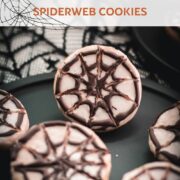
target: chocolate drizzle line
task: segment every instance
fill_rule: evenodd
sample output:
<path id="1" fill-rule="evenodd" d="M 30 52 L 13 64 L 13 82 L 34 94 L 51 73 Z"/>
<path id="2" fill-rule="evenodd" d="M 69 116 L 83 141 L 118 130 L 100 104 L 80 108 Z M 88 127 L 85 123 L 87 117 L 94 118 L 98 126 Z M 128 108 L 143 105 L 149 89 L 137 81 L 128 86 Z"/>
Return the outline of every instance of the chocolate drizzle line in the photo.
<path id="1" fill-rule="evenodd" d="M 142 166 L 142 170 L 132 178 L 130 179 L 133 180 L 138 180 L 138 178 L 144 174 L 146 174 L 148 176 L 149 180 L 155 180 L 158 178 L 152 175 L 154 174 L 151 174 L 151 171 L 156 170 L 163 170 L 164 172 L 164 174 L 162 178 L 160 179 L 163 180 L 169 180 L 169 177 L 171 173 L 173 173 L 177 175 L 178 176 L 180 176 L 180 171 L 179 171 L 175 169 L 170 165 L 165 166 L 167 167 L 162 166 L 158 165 L 160 166 L 153 167 L 149 167 L 149 168 L 145 166 Z"/>
<path id="2" fill-rule="evenodd" d="M 63 110 L 67 116 L 83 124 L 92 128 L 98 126 L 98 130 L 104 130 L 108 127 L 118 127 L 121 120 L 122 121 L 130 114 L 136 109 L 139 104 L 139 100 L 140 94 L 138 84 L 139 79 L 133 74 L 126 63 L 124 57 L 117 57 L 117 55 L 108 53 L 106 52 L 99 46 L 97 50 L 84 53 L 79 53 L 76 58 L 65 64 L 63 68 L 59 70 L 59 74 L 56 81 L 55 87 L 55 96 L 60 106 Z M 119 96 L 133 103 L 132 109 L 131 107 L 128 112 L 114 116 L 112 109 L 115 109 L 111 105 L 110 101 L 113 96 Z M 117 90 L 116 86 L 125 81 L 133 81 L 136 92 L 136 96 L 134 101 L 128 95 L 121 92 Z M 74 114 L 73 111 L 77 109 L 80 105 L 84 105 L 84 104 L 89 106 L 90 110 L 90 115 L 87 124 L 84 119 Z M 59 87 L 61 86 L 62 78 L 66 75 L 72 77 L 75 81 L 75 87 L 71 89 L 61 92 Z M 96 112 L 99 107 L 105 110 L 110 119 L 99 122 L 101 123 L 92 121 L 94 116 Z M 120 64 L 129 71 L 132 77 L 133 78 L 129 79 L 119 77 L 115 77 L 114 73 L 115 73 L 116 69 Z M 66 103 L 62 100 L 62 95 L 76 95 L 79 100 L 69 110 L 67 106 L 66 108 Z M 82 72 L 80 75 L 70 73 L 69 71 L 72 65 L 74 65 L 78 60 L 81 62 L 81 66 Z M 96 62 L 88 67 L 84 58 L 84 57 L 88 55 L 93 55 L 96 54 Z M 110 66 L 104 64 L 103 59 L 103 55 L 109 56 L 109 57 L 113 58 L 115 62 Z M 95 96 L 95 103 L 94 103 L 87 99 L 83 99 L 81 95 L 82 92 L 88 95 L 85 97 L 91 96 Z M 80 83 L 84 84 L 88 88 L 80 90 L 79 91 Z M 104 90 L 109 93 L 104 98 L 100 90 Z M 97 67 L 97 75 L 92 74 L 90 71 Z M 112 82 L 107 84 L 106 80 L 110 77 L 112 78 Z M 103 70 L 106 74 L 100 79 Z M 88 78 L 88 80 L 82 79 L 85 74 Z"/>
<path id="3" fill-rule="evenodd" d="M 170 108 L 166 110 L 162 113 L 160 114 L 152 127 L 150 127 L 149 132 L 150 137 L 152 141 L 155 146 L 156 149 L 155 150 L 156 157 L 159 157 L 161 155 L 165 156 L 167 159 L 174 163 L 178 165 L 180 165 L 180 158 L 175 154 L 173 154 L 170 152 L 163 150 L 162 149 L 169 146 L 170 145 L 175 142 L 180 142 L 180 101 L 178 102 Z M 162 125 L 158 127 L 154 127 L 158 121 L 158 120 L 162 114 L 169 110 L 173 109 L 174 108 L 178 108 L 179 112 L 179 119 L 177 119 L 177 121 L 175 125 L 171 126 L 170 125 L 168 126 Z M 162 146 L 158 140 L 154 132 L 155 129 L 163 129 L 172 132 L 174 135 L 174 139 L 166 145 Z"/>
<path id="4" fill-rule="evenodd" d="M 8 93 L 4 91 L 0 90 L 0 95 L 4 96 L 0 101 L 0 113 L 2 116 L 2 118 L 0 118 L 0 126 L 5 126 L 9 128 L 10 128 L 10 130 L 4 133 L 0 132 L 0 138 L 10 136 L 14 134 L 20 130 L 21 126 L 24 116 L 25 112 L 26 113 L 23 107 L 22 106 L 15 97 Z M 8 115 L 10 115 L 17 114 L 18 112 L 18 116 L 16 121 L 15 126 L 14 126 L 8 122 L 7 123 L 7 119 L 6 121 Z M 4 104 L 9 101 L 11 101 L 16 105 L 17 109 L 9 109 L 4 107 Z"/>
<path id="5" fill-rule="evenodd" d="M 49 179 L 58 180 L 62 179 L 65 180 L 71 179 L 75 175 L 79 173 L 83 175 L 88 179 L 97 180 L 101 180 L 102 178 L 101 176 L 102 170 L 106 169 L 106 164 L 104 161 L 104 156 L 110 153 L 109 151 L 98 146 L 95 135 L 89 134 L 81 127 L 71 123 L 57 122 L 48 122 L 38 125 L 37 125 L 30 129 L 30 130 L 13 148 L 12 161 L 12 166 L 15 172 L 18 172 L 22 174 L 25 180 L 29 180 L 27 173 L 32 172 L 36 172 L 41 174 L 44 180 L 51 180 Z M 26 145 L 27 142 L 40 131 L 43 133 L 44 137 L 45 138 L 40 141 L 44 141 L 47 147 L 45 153 L 40 153 Z M 65 129 L 64 139 L 60 143 L 54 144 L 48 134 L 46 129 L 49 127 L 64 127 Z M 26 165 L 18 162 L 17 158 L 19 154 L 22 149 L 26 150 L 33 156 L 34 160 L 30 163 Z M 72 131 L 76 130 L 87 138 L 81 142 L 72 141 L 69 137 Z M 86 165 L 100 167 L 96 175 L 92 174 L 85 169 Z M 99 162 L 85 159 L 86 155 L 90 155 L 93 153 L 97 153 L 99 160 Z M 72 155 L 79 152 L 83 154 L 79 160 L 80 161 L 71 160 Z M 67 154 L 67 149 L 69 145 L 74 147 L 73 152 Z M 57 154 L 57 149 L 62 147 L 62 154 L 60 155 Z M 67 174 L 70 169 L 74 171 L 72 173 L 69 178 Z M 50 154 L 53 156 L 53 159 L 47 159 Z M 88 144 L 94 147 L 92 149 L 88 149 Z M 49 169 L 52 169 L 52 171 L 48 172 Z"/>

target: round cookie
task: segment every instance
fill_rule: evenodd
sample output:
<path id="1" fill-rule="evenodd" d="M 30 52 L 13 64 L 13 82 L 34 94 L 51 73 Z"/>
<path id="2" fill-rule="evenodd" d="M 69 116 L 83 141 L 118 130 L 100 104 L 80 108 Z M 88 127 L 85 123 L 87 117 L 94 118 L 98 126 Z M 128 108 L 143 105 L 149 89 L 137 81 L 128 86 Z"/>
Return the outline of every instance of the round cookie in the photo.
<path id="1" fill-rule="evenodd" d="M 152 163 L 148 163 L 133 170 L 127 173 L 123 176 L 122 180 L 179 180 L 180 178 L 180 168 L 170 163 L 166 162 L 154 162 Z"/>
<path id="2" fill-rule="evenodd" d="M 61 61 L 54 80 L 54 93 L 59 107 L 67 118 L 73 121 L 75 121 L 87 126 L 96 131 L 100 132 L 104 132 L 116 129 L 122 126 L 131 120 L 137 112 L 141 99 L 141 92 L 142 90 L 140 76 L 137 70 L 124 53 L 111 47 L 104 46 L 92 45 L 79 49 L 62 61 Z"/>
<path id="3" fill-rule="evenodd" d="M 89 179 L 98 180 L 108 180 L 109 178 L 111 167 L 111 156 L 106 146 L 94 132 L 86 127 L 75 123 L 66 122 L 58 121 L 47 122 L 33 126 L 23 138 L 19 140 L 19 141 L 12 149 L 12 160 L 11 164 L 12 180 L 40 180 L 44 179 L 51 180 L 66 180 L 64 179 L 73 180 L 91 180 Z"/>
<path id="4" fill-rule="evenodd" d="M 170 161 L 176 164 L 180 165 L 180 102 L 177 102 L 176 104 L 171 107 L 160 114 L 155 122 L 151 128 L 150 126 L 149 133 L 149 145 L 150 149 L 155 156 L 156 157 L 160 160 Z"/>
<path id="5" fill-rule="evenodd" d="M 4 148 L 8 148 L 23 135 L 25 134 L 29 127 L 29 121 L 26 110 L 19 100 L 17 100 L 14 96 L 7 92 L 3 90 L 0 90 L 0 147 Z"/>

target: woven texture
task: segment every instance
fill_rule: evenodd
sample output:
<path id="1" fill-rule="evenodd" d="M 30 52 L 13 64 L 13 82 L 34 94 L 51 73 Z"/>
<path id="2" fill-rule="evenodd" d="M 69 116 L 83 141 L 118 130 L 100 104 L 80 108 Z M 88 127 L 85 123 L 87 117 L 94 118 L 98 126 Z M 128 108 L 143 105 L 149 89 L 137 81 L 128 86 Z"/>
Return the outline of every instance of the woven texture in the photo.
<path id="1" fill-rule="evenodd" d="M 39 74 L 51 72 L 55 70 L 58 66 L 58 62 L 64 58 L 69 54 L 75 50 L 84 46 L 95 44 L 101 44 L 111 46 L 121 50 L 129 56 L 133 63 L 138 69 L 140 73 L 142 78 L 146 78 L 151 79 L 161 84 L 165 83 L 157 75 L 152 73 L 148 71 L 144 63 L 145 60 L 138 51 L 132 40 L 133 38 L 130 28 L 114 27 L 106 28 L 108 27 L 91 27 L 77 28 L 67 27 L 59 29 L 45 28 L 36 27 L 32 28 L 22 27 L 6 27 L 4 28 L 0 28 L 0 83 L 7 83 L 23 78 Z"/>

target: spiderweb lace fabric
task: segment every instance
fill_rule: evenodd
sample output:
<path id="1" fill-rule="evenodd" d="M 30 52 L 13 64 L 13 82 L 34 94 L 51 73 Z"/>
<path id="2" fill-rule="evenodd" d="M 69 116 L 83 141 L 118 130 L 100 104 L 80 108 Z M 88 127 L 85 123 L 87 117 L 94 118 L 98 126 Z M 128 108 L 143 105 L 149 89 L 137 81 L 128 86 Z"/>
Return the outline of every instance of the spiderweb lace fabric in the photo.
<path id="1" fill-rule="evenodd" d="M 143 62 L 144 60 L 140 53 L 137 50 L 132 40 L 132 34 L 130 28 L 114 27 L 106 28 L 108 27 L 84 27 L 80 28 L 66 27 L 62 27 L 58 29 L 39 27 L 1 27 L 0 30 L 0 83 L 8 83 L 26 77 L 45 73 L 52 72 L 57 68 L 58 62 L 64 58 L 69 54 L 75 50 L 86 45 L 97 44 L 109 45 L 121 50 L 130 56 L 133 62 L 138 69 L 140 73 L 142 78 L 152 79 L 158 83 L 165 84 L 156 74 L 149 72 Z"/>

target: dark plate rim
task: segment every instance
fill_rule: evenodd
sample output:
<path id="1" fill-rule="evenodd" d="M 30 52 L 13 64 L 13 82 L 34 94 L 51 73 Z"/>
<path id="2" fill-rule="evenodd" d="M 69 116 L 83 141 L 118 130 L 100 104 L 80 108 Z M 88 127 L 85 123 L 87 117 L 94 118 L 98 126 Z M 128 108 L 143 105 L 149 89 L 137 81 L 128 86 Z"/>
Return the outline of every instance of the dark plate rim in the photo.
<path id="1" fill-rule="evenodd" d="M 48 73 L 32 76 L 18 80 L 14 82 L 9 83 L 0 85 L 0 89 L 3 89 L 7 91 L 12 92 L 19 90 L 17 89 L 22 89 L 25 87 L 37 84 L 38 83 L 42 83 L 47 81 L 51 81 L 54 79 L 55 73 L 53 72 L 54 73 L 50 72 L 52 73 Z M 169 88 L 170 87 L 165 87 L 151 80 L 146 79 L 142 79 L 142 84 L 143 88 L 147 89 L 155 93 L 157 93 L 165 96 L 168 98 L 170 98 L 176 100 L 180 100 L 180 93 L 174 90 Z M 53 88 L 53 85 L 52 86 Z"/>
<path id="2" fill-rule="evenodd" d="M 171 70 L 177 72 L 175 73 L 180 73 L 180 70 L 178 69 L 166 62 L 155 53 L 149 48 L 148 47 L 141 37 L 138 31 L 138 29 L 141 27 L 134 27 L 132 28 L 132 32 L 134 36 L 134 37 L 139 43 L 146 52 L 147 53 L 151 55 L 154 59 L 155 60 L 162 64 L 163 66 Z"/>
<path id="3" fill-rule="evenodd" d="M 53 81 L 55 74 L 56 73 L 45 73 L 47 74 L 35 75 L 37 76 L 32 76 L 22 79 L 6 84 L 0 85 L 0 88 L 12 92 L 12 93 L 16 91 L 21 90 L 23 91 L 24 88 L 26 88 L 38 85 L 44 83 L 48 83 Z M 142 81 L 143 88 L 144 88 L 152 93 L 158 94 L 159 95 L 163 97 L 161 98 L 167 98 L 174 101 L 178 99 L 180 99 L 180 94 L 177 92 L 169 88 L 164 87 L 150 80 L 144 79 Z M 119 176 L 122 177 L 123 173 Z"/>

